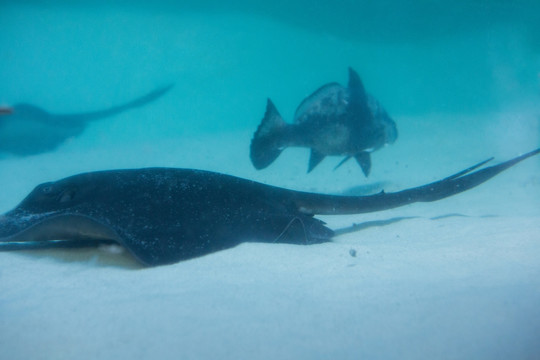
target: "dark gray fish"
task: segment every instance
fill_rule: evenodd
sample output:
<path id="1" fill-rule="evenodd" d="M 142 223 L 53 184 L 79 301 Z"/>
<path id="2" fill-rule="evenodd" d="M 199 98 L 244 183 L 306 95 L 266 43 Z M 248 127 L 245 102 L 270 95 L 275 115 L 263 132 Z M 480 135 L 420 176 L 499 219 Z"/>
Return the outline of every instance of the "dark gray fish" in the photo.
<path id="1" fill-rule="evenodd" d="M 525 159 L 540 153 L 539 149 L 494 166 L 475 170 L 485 164 L 487 160 L 444 179 L 430 184 L 393 193 L 380 193 L 368 196 L 338 196 L 295 191 L 263 184 L 223 174 L 189 169 L 155 168 L 90 172 L 39 185 L 14 209 L 0 217 L 0 250 L 10 250 L 55 247 L 71 247 L 113 242 L 125 246 L 143 265 L 154 266 L 177 262 L 233 247 L 245 241 L 276 242 L 299 244 L 314 244 L 330 241 L 335 233 L 313 215 L 319 214 L 353 214 L 379 211 L 418 202 L 431 202 L 454 195 L 475 187 Z"/>
<path id="2" fill-rule="evenodd" d="M 70 114 L 52 114 L 34 105 L 22 103 L 9 107 L 0 107 L 0 153 L 6 153 L 21 156 L 26 156 L 51 151 L 55 149 L 67 139 L 80 135 L 90 122 L 117 115 L 128 110 L 146 105 L 158 99 L 170 90 L 174 86 L 171 84 L 155 90 L 130 102 L 101 111 Z"/>
<path id="3" fill-rule="evenodd" d="M 287 124 L 283 119 L 270 99 L 268 99 L 266 112 L 262 121 L 254 135 L 251 144 L 250 153 L 251 161 L 256 169 L 263 169 L 270 165 L 286 147 L 306 147 L 311 149 L 308 172 L 312 171 L 327 155 L 345 156 L 342 162 L 338 164 L 336 168 L 352 157 L 356 159 L 367 177 L 371 168 L 371 160 L 370 153 L 385 145 L 395 142 L 397 135 L 397 129 L 395 123 L 375 98 L 366 92 L 358 75 L 353 69 L 349 67 L 349 83 L 347 88 L 337 83 L 327 83 L 301 102 L 296 111 L 293 124 Z"/>

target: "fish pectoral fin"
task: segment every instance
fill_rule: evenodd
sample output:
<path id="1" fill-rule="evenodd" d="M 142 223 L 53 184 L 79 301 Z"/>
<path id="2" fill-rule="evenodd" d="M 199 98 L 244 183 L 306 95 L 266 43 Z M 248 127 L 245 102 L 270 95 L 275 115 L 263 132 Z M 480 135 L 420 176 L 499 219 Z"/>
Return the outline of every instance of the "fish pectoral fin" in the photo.
<path id="1" fill-rule="evenodd" d="M 351 158 L 351 156 L 346 156 L 339 164 L 334 167 L 334 172 L 337 169 Z"/>
<path id="2" fill-rule="evenodd" d="M 308 173 L 310 173 L 325 157 L 325 155 L 313 149 L 311 149 L 310 159 L 309 162 Z"/>
<path id="3" fill-rule="evenodd" d="M 365 151 L 355 155 L 355 159 L 362 169 L 362 170 L 366 177 L 368 177 L 370 172 L 371 166 L 371 160 L 370 153 Z"/>
<path id="4" fill-rule="evenodd" d="M 303 245 L 309 245 L 318 244 L 330 241 L 334 235 L 334 231 L 326 227 L 324 222 L 310 216 L 300 215 L 288 220 L 288 222 L 279 235 L 273 242 L 276 243 L 281 243 Z"/>

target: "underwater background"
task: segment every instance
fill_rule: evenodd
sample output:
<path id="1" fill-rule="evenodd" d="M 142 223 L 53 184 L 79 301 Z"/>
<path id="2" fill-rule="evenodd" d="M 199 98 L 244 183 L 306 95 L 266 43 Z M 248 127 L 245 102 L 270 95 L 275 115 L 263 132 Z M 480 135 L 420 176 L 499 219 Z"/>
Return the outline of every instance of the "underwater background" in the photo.
<path id="1" fill-rule="evenodd" d="M 196 3 L 172 1 L 0 1 L 0 106 L 26 101 L 56 114 L 98 110 L 126 102 L 162 85 L 175 84 L 172 90 L 154 103 L 90 124 L 81 135 L 68 139 L 54 151 L 23 157 L 0 153 L 0 213 L 13 208 L 35 185 L 85 171 L 118 168 L 164 166 L 208 169 L 299 190 L 330 193 L 392 191 L 433 181 L 494 155 L 499 162 L 540 146 L 540 3 L 536 1 L 264 1 L 202 1 Z M 0 253 L 0 347 L 6 358 L 179 358 L 342 359 L 373 358 L 538 358 L 540 354 L 540 234 L 540 160 L 535 158 L 477 189 L 437 204 L 421 204 L 378 214 L 323 219 L 333 228 L 409 216 L 416 218 L 337 237 L 334 243 L 307 247 L 252 243 L 198 259 L 154 269 L 133 269 L 128 258 L 120 262 L 112 255 L 89 249 L 77 254 L 67 251 Z M 349 65 L 359 73 L 368 92 L 376 97 L 396 122 L 399 133 L 397 142 L 374 153 L 372 173 L 367 179 L 352 160 L 334 172 L 338 158 L 328 158 L 312 173 L 307 175 L 308 150 L 288 148 L 269 168 L 256 172 L 249 160 L 249 144 L 270 97 L 286 121 L 291 122 L 298 104 L 321 85 L 334 81 L 346 85 Z M 351 247 L 360 255 L 349 256 Z"/>

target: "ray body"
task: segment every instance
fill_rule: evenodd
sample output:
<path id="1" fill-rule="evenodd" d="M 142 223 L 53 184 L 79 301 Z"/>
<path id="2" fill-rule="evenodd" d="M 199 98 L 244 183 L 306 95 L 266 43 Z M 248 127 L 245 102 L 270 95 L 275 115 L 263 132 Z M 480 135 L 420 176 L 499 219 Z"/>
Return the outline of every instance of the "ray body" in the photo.
<path id="1" fill-rule="evenodd" d="M 539 153 L 539 149 L 494 166 L 479 169 L 485 161 L 434 183 L 393 193 L 381 193 L 369 196 L 337 196 L 295 191 L 267 185 L 236 177 L 212 172 L 188 169 L 158 168 L 101 171 L 79 174 L 57 181 L 39 185 L 14 209 L 0 217 L 0 250 L 52 247 L 78 243 L 116 242 L 128 249 L 141 263 L 151 266 L 173 263 L 229 248 L 246 241 L 281 242 L 300 244 L 312 244 L 330 241 L 335 233 L 313 215 L 321 214 L 334 215 L 374 212 L 414 203 L 435 201 L 473 188 L 521 161 Z"/>
<path id="2" fill-rule="evenodd" d="M 80 135 L 91 122 L 114 116 L 129 110 L 146 105 L 158 99 L 171 89 L 173 85 L 166 85 L 127 103 L 99 111 L 69 114 L 54 114 L 34 105 L 24 103 L 16 104 L 11 107 L 0 108 L 0 153 L 12 154 L 20 156 L 26 156 L 51 151 L 55 149 L 66 140 Z"/>

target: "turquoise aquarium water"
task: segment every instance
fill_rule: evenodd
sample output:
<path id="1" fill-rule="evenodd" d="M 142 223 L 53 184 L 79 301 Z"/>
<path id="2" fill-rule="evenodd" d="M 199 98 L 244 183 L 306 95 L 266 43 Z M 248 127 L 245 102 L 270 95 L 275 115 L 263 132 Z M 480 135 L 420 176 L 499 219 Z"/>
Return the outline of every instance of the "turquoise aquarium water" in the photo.
<path id="1" fill-rule="evenodd" d="M 346 195 L 396 191 L 438 180 L 492 156 L 494 164 L 540 147 L 540 3 L 536 1 L 281 1 L 265 2 L 205 0 L 194 2 L 156 1 L 0 1 L 0 202 L 0 214 L 14 208 L 37 184 L 88 171 L 150 167 L 174 167 L 210 170 L 296 190 Z M 120 247 L 0 252 L 0 347 L 5 359 L 91 359 L 95 358 L 170 359 L 421 359 L 425 358 L 482 359 L 534 359 L 540 357 L 540 158 L 534 157 L 469 192 L 448 199 L 369 214 L 319 217 L 340 234 L 330 243 L 307 246 L 259 243 L 254 238 L 232 249 L 167 266 L 143 269 Z M 292 123 L 299 103 L 324 84 L 335 82 L 347 86 L 349 66 L 357 71 L 367 91 L 380 102 L 397 125 L 397 141 L 373 152 L 371 172 L 367 178 L 353 159 L 334 170 L 343 157 L 329 156 L 307 175 L 309 149 L 288 147 L 268 168 L 256 170 L 249 159 L 250 144 L 270 98 L 286 122 Z M 46 121 L 45 125 L 20 118 L 25 110 Z M 69 122 L 80 124 L 64 130 Z"/>

